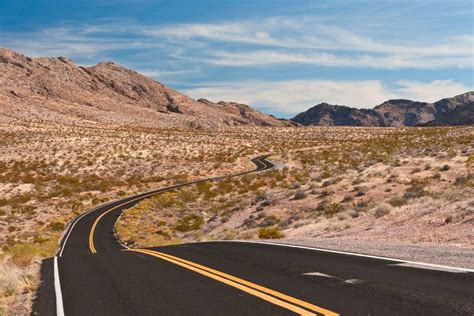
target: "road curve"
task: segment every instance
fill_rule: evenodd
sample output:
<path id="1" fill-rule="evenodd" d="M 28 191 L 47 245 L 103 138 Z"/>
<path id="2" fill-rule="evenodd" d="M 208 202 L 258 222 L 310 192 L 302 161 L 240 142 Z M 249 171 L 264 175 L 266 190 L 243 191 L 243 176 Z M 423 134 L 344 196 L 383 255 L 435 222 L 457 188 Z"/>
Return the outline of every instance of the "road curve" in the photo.
<path id="1" fill-rule="evenodd" d="M 345 253 L 250 242 L 208 242 L 142 249 L 127 249 L 116 239 L 114 225 L 121 212 L 153 194 L 205 181 L 221 180 L 224 176 L 164 188 L 132 196 L 97 207 L 73 220 L 61 242 L 57 257 L 43 261 L 41 269 L 41 281 L 33 309 L 33 315 L 204 315 L 338 315 L 474 315 L 474 271 L 413 264 L 399 261 Z M 274 166 L 264 155 L 251 160 L 257 168 L 233 176 L 270 169 Z"/>

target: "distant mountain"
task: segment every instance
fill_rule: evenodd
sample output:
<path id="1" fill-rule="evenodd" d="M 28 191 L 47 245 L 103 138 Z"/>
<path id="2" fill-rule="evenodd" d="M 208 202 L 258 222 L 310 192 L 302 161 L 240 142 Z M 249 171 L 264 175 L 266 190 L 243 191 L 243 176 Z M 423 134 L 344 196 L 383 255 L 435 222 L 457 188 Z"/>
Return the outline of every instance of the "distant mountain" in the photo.
<path id="1" fill-rule="evenodd" d="M 316 125 L 333 126 L 331 125 L 340 126 L 380 126 L 380 120 L 382 119 L 376 111 L 372 110 L 351 108 L 351 107 L 340 105 L 333 105 L 325 103 L 321 103 L 299 114 L 290 120 L 303 125 Z"/>
<path id="2" fill-rule="evenodd" d="M 111 62 L 105 62 L 89 67 L 82 67 L 65 58 L 30 58 L 8 49 L 0 49 L 0 119 L 17 118 L 69 123 L 92 122 L 107 124 L 134 125 L 155 127 L 203 128 L 242 125 L 271 126 L 290 126 L 295 124 L 257 111 L 248 106 L 230 102 L 215 103 L 205 100 L 198 101 L 184 95 L 150 78 Z"/>
<path id="3" fill-rule="evenodd" d="M 340 105 L 332 105 L 325 103 L 319 104 L 295 116 L 290 120 L 303 125 L 334 125 L 357 126 L 390 126 L 394 127 L 401 126 L 434 125 L 463 125 L 474 124 L 473 109 L 474 93 L 473 91 L 450 98 L 443 99 L 434 103 L 420 102 L 402 99 L 389 100 L 379 105 L 372 109 L 358 109 Z"/>

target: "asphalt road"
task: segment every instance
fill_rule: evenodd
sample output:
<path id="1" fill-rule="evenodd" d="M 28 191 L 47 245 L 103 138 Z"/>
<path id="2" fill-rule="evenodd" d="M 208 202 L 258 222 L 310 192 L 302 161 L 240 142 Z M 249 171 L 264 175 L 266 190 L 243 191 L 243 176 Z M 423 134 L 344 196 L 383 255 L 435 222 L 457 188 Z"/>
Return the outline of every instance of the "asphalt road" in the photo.
<path id="1" fill-rule="evenodd" d="M 72 222 L 63 239 L 57 257 L 43 261 L 41 272 L 41 282 L 33 309 L 34 315 L 270 315 L 304 314 L 311 315 L 474 315 L 474 273 L 468 270 L 456 269 L 314 249 L 247 242 L 209 242 L 143 249 L 127 249 L 115 238 L 114 225 L 121 212 L 155 193 L 188 185 L 183 184 L 128 197 L 94 209 Z M 254 159 L 256 172 L 272 168 L 273 164 L 262 156 Z M 218 180 L 224 177 L 219 177 L 207 180 Z"/>

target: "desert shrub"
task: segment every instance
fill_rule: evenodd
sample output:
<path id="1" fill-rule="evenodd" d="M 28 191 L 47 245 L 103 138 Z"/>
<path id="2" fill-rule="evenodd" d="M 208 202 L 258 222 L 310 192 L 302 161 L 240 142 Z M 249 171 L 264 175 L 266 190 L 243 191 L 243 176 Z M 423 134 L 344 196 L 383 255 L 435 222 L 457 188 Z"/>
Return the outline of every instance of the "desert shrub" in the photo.
<path id="1" fill-rule="evenodd" d="M 126 192 L 122 190 L 120 190 L 117 192 L 117 196 L 122 197 L 126 195 Z"/>
<path id="2" fill-rule="evenodd" d="M 327 169 L 325 170 L 321 173 L 321 177 L 322 179 L 326 179 L 332 177 L 333 174 L 332 173 L 330 170 Z"/>
<path id="3" fill-rule="evenodd" d="M 374 209 L 374 216 L 377 218 L 379 218 L 389 214 L 391 210 L 391 208 L 389 205 L 383 204 L 378 206 Z"/>
<path id="4" fill-rule="evenodd" d="M 60 231 L 64 230 L 64 223 L 60 222 L 53 222 L 48 225 L 48 228 L 53 231 Z"/>
<path id="5" fill-rule="evenodd" d="M 472 155 L 469 155 L 468 160 L 467 158 L 466 165 L 469 167 L 474 167 L 474 154 L 470 154 Z"/>
<path id="6" fill-rule="evenodd" d="M 25 267 L 29 265 L 30 265 L 33 260 L 38 254 L 38 250 L 36 246 L 32 244 L 26 243 L 28 244 L 18 244 L 13 247 L 10 252 L 10 253 L 12 257 L 11 259 L 14 264 L 19 267 Z"/>
<path id="7" fill-rule="evenodd" d="M 368 191 L 367 187 L 361 186 L 362 187 L 357 186 L 355 187 L 354 188 L 354 189 L 356 192 L 355 196 L 357 197 L 364 196 L 367 192 Z"/>
<path id="8" fill-rule="evenodd" d="M 391 206 L 398 207 L 406 204 L 406 200 L 403 198 L 399 196 L 395 196 L 391 198 L 390 198 L 388 202 Z"/>
<path id="9" fill-rule="evenodd" d="M 79 201 L 74 201 L 72 205 L 71 204 L 71 208 L 73 211 L 77 211 L 80 210 L 83 206 L 83 204 Z"/>
<path id="10" fill-rule="evenodd" d="M 278 227 L 264 227 L 266 228 L 261 228 L 258 232 L 258 237 L 261 239 L 279 239 L 285 236 L 283 234 Z"/>
<path id="11" fill-rule="evenodd" d="M 189 203 L 190 202 L 195 202 L 197 197 L 196 196 L 191 189 L 183 189 L 178 193 L 178 197 L 181 201 Z"/>
<path id="12" fill-rule="evenodd" d="M 329 218 L 337 214 L 343 210 L 343 208 L 340 204 L 336 203 L 332 203 L 324 209 L 324 213 L 327 218 Z"/>
<path id="13" fill-rule="evenodd" d="M 156 203 L 162 207 L 167 208 L 171 207 L 172 206 L 176 203 L 176 193 L 170 192 L 164 192 L 152 198 L 153 202 Z"/>
<path id="14" fill-rule="evenodd" d="M 322 184 L 323 187 L 327 187 L 336 183 L 336 181 L 332 179 L 327 179 L 329 180 L 324 181 Z"/>
<path id="15" fill-rule="evenodd" d="M 279 223 L 281 221 L 275 217 L 276 216 L 271 215 L 267 217 L 266 217 L 259 226 L 262 227 L 266 227 L 273 226 Z"/>
<path id="16" fill-rule="evenodd" d="M 450 170 L 450 166 L 446 164 L 444 165 L 438 169 L 440 170 L 438 171 L 446 171 Z"/>
<path id="17" fill-rule="evenodd" d="M 267 195 L 264 193 L 257 193 L 252 202 L 252 204 L 257 204 L 255 203 L 266 201 L 267 199 Z"/>
<path id="18" fill-rule="evenodd" d="M 199 229 L 204 222 L 203 218 L 197 215 L 193 214 L 191 215 L 187 215 L 183 217 L 180 219 L 175 227 L 176 230 L 180 232 L 186 232 Z"/>
<path id="19" fill-rule="evenodd" d="M 179 184 L 188 182 L 188 175 L 186 174 L 178 174 L 173 177 L 173 184 Z"/>
<path id="20" fill-rule="evenodd" d="M 294 197 L 292 198 L 295 200 L 299 200 L 304 199 L 308 196 L 307 195 L 303 190 L 297 190 L 295 193 Z"/>
<path id="21" fill-rule="evenodd" d="M 369 200 L 362 200 L 358 202 L 354 205 L 354 210 L 358 211 L 359 212 L 366 212 L 370 209 L 371 203 Z"/>
<path id="22" fill-rule="evenodd" d="M 409 200 L 409 199 L 413 199 L 421 197 L 427 194 L 427 193 L 424 188 L 424 185 L 420 183 L 413 183 L 406 191 L 403 196 L 403 198 Z"/>
<path id="23" fill-rule="evenodd" d="M 322 181 L 322 177 L 320 176 L 316 176 L 312 178 L 311 181 L 320 182 Z"/>
<path id="24" fill-rule="evenodd" d="M 295 182 L 291 184 L 290 188 L 293 189 L 298 189 L 302 186 L 301 185 L 299 182 Z"/>
<path id="25" fill-rule="evenodd" d="M 460 186 L 469 186 L 474 187 L 474 174 L 468 174 L 464 176 L 460 176 L 455 179 L 455 185 Z"/>

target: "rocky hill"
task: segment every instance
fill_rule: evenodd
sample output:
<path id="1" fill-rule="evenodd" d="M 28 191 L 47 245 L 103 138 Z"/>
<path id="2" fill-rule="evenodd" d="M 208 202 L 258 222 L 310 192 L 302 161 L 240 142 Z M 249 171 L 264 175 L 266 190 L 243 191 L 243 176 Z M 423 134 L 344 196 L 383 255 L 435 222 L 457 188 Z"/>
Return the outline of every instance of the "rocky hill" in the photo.
<path id="1" fill-rule="evenodd" d="M 53 58 L 30 58 L 8 49 L 0 49 L 0 120 L 8 118 L 16 118 L 67 123 L 104 123 L 156 127 L 205 128 L 237 125 L 288 126 L 295 124 L 285 120 L 281 120 L 257 111 L 245 105 L 229 102 L 214 103 L 206 100 L 197 101 L 178 92 L 150 78 L 111 62 L 100 63 L 91 67 L 82 67 L 63 57 Z"/>
<path id="2" fill-rule="evenodd" d="M 368 126 L 381 126 L 390 127 L 428 125 L 467 125 L 474 124 L 474 115 L 472 115 L 474 108 L 474 92 L 471 91 L 451 98 L 447 98 L 433 103 L 420 102 L 402 99 L 389 100 L 379 105 L 372 109 L 358 109 L 345 106 L 322 103 L 315 106 L 306 111 L 299 114 L 290 120 L 303 125 L 323 125 Z"/>

